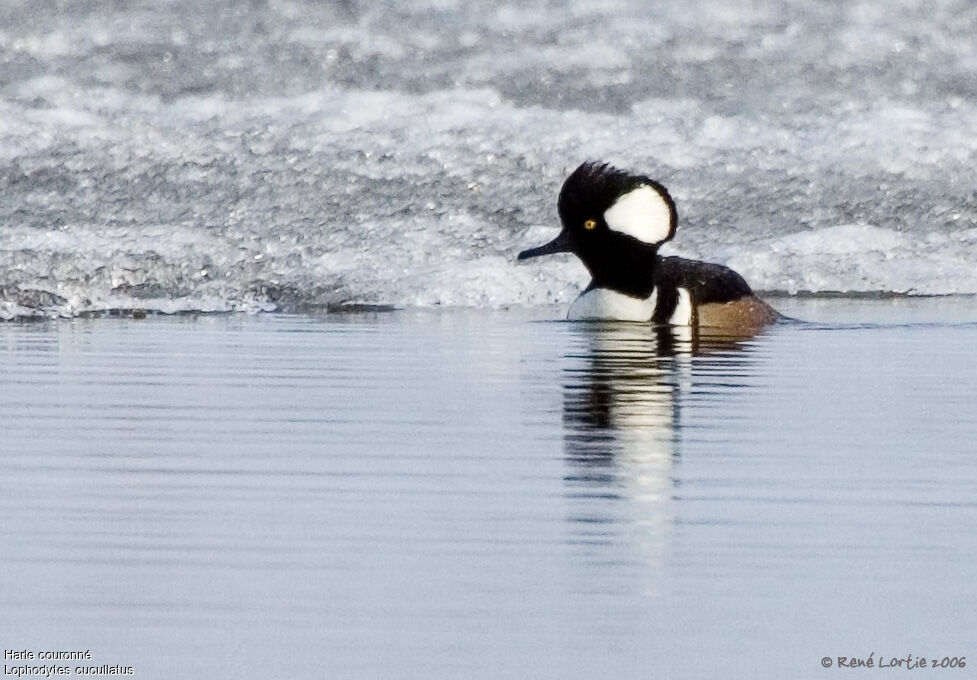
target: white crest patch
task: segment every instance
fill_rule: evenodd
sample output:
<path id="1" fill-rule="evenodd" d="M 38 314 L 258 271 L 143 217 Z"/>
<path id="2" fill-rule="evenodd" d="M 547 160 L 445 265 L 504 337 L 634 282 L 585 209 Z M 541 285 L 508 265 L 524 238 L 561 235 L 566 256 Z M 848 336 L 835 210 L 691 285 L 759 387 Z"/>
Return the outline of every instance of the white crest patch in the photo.
<path id="1" fill-rule="evenodd" d="M 691 326 L 693 309 L 689 290 L 685 288 L 679 288 L 676 290 L 677 296 L 677 300 L 675 308 L 669 319 L 670 324 L 678 326 Z"/>
<path id="2" fill-rule="evenodd" d="M 654 289 L 648 298 L 636 298 L 610 289 L 600 288 L 596 288 L 583 292 L 569 307 L 567 319 L 572 320 L 593 320 L 650 321 L 654 313 L 657 302 L 657 289 Z"/>
<path id="3" fill-rule="evenodd" d="M 610 229 L 626 234 L 650 244 L 657 244 L 667 240 L 671 232 L 671 212 L 668 202 L 650 185 L 643 185 L 621 196 L 604 214 L 604 218 Z"/>

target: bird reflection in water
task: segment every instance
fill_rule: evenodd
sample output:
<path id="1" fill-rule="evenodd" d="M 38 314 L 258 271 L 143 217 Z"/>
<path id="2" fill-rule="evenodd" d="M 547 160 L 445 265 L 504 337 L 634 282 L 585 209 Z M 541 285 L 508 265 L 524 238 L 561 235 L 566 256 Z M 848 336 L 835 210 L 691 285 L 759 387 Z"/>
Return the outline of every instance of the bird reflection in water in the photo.
<path id="1" fill-rule="evenodd" d="M 565 480 L 569 497 L 575 499 L 570 519 L 578 528 L 574 532 L 578 542 L 592 543 L 610 539 L 622 529 L 621 520 L 632 527 L 639 526 L 645 542 L 660 543 L 660 530 L 669 519 L 666 504 L 673 495 L 674 464 L 679 455 L 682 428 L 681 411 L 693 390 L 693 375 L 698 369 L 741 366 L 750 345 L 748 336 L 712 335 L 682 327 L 613 322 L 575 324 L 576 342 L 567 357 L 563 390 L 564 453 L 569 468 Z"/>
<path id="2" fill-rule="evenodd" d="M 565 371 L 564 394 L 564 437 L 566 458 L 574 469 L 567 481 L 603 486 L 626 481 L 656 495 L 664 491 L 672 459 L 675 454 L 682 386 L 689 381 L 693 345 L 686 328 L 660 327 L 629 323 L 593 323 L 579 325 L 580 341 L 577 351 L 567 356 L 571 361 Z M 626 467 L 632 474 L 622 475 Z"/>

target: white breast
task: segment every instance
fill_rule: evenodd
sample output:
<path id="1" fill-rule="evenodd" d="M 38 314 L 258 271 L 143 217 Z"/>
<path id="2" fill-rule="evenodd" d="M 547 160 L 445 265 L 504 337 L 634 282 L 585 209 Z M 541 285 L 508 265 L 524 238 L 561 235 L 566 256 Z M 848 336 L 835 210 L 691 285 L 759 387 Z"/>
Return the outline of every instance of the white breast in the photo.
<path id="1" fill-rule="evenodd" d="M 655 311 L 657 300 L 657 289 L 653 289 L 651 295 L 647 298 L 637 298 L 605 288 L 593 288 L 581 294 L 570 306 L 567 318 L 571 320 L 610 320 L 633 321 L 650 321 Z"/>
<path id="2" fill-rule="evenodd" d="M 669 319 L 669 324 L 680 326 L 692 326 L 692 321 L 693 311 L 689 289 L 683 288 L 678 288 L 676 292 L 677 294 L 677 300 L 675 309 Z"/>

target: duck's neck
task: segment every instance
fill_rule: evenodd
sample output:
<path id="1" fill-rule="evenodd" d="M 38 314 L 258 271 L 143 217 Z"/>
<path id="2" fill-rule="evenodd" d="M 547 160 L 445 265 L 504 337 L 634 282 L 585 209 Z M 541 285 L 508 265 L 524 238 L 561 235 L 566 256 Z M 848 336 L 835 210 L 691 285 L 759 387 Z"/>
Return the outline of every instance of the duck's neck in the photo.
<path id="1" fill-rule="evenodd" d="M 633 297 L 644 299 L 651 295 L 655 286 L 655 271 L 659 258 L 657 246 L 636 243 L 632 241 L 625 243 L 613 243 L 599 252 L 590 254 L 583 260 L 592 277 L 590 288 L 608 288 Z"/>

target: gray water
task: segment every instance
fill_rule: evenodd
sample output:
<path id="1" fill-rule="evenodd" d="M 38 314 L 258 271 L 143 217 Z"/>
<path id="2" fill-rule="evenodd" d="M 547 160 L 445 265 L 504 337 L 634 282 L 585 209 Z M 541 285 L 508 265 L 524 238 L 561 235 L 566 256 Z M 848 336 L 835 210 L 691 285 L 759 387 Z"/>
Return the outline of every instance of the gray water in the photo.
<path id="1" fill-rule="evenodd" d="M 0 546 L 0 645 L 9 650 L 91 650 L 94 663 L 132 666 L 135 678 L 673 677 L 826 678 L 843 672 L 821 667 L 821 657 L 968 657 L 967 668 L 935 671 L 943 677 L 970 677 L 977 658 L 977 593 L 974 586 L 977 466 L 974 461 L 977 305 L 972 298 L 888 300 L 778 300 L 779 308 L 810 323 L 780 325 L 751 340 L 732 342 L 656 334 L 642 324 L 573 324 L 557 321 L 562 310 L 369 313 L 321 316 L 207 316 L 72 320 L 0 325 Z"/>

